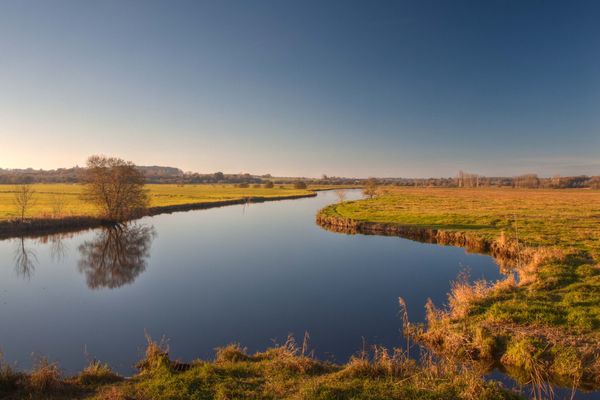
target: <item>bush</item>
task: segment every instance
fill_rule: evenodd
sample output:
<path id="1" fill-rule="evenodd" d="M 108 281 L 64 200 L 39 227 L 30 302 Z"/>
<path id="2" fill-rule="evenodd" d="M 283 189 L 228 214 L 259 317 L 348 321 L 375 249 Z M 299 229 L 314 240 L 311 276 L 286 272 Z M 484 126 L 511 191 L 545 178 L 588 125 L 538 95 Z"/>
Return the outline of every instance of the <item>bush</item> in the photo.
<path id="1" fill-rule="evenodd" d="M 240 188 L 249 188 L 249 184 L 247 183 L 241 183 L 237 186 Z"/>
<path id="2" fill-rule="evenodd" d="M 303 181 L 298 181 L 294 183 L 294 188 L 297 189 L 305 189 L 307 188 L 307 184 Z"/>
<path id="3" fill-rule="evenodd" d="M 271 181 L 267 181 L 264 185 L 265 188 L 273 188 L 274 186 L 273 182 Z"/>

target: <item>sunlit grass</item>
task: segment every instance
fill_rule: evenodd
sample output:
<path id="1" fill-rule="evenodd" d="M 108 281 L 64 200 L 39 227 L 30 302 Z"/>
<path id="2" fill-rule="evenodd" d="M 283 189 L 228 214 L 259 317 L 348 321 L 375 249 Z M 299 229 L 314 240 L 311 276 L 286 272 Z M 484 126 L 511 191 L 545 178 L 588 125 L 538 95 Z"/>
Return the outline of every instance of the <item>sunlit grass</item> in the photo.
<path id="1" fill-rule="evenodd" d="M 150 207 L 177 205 L 195 203 L 206 203 L 247 198 L 248 197 L 262 197 L 266 198 L 308 194 L 312 192 L 310 187 L 306 190 L 294 189 L 292 185 L 276 185 L 272 188 L 258 187 L 240 188 L 230 184 L 209 184 L 187 185 L 163 184 L 150 184 L 146 186 L 150 194 Z M 35 191 L 33 198 L 33 204 L 27 213 L 26 218 L 46 218 L 70 216 L 94 216 L 98 212 L 94 206 L 82 200 L 83 186 L 76 184 L 36 184 L 32 186 Z M 17 210 L 14 204 L 15 185 L 0 185 L 0 221 L 17 218 Z M 56 215 L 57 204 L 61 204 L 59 215 Z"/>

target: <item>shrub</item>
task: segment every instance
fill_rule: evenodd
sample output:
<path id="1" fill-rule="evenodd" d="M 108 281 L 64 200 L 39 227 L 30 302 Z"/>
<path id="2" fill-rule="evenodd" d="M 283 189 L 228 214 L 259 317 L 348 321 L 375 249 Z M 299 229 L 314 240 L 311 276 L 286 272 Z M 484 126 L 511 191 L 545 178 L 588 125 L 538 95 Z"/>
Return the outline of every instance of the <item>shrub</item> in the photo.
<path id="1" fill-rule="evenodd" d="M 294 188 L 297 189 L 305 189 L 307 188 L 307 184 L 303 181 L 296 181 L 294 184 Z"/>
<path id="2" fill-rule="evenodd" d="M 274 186 L 273 182 L 271 181 L 267 181 L 264 185 L 265 188 L 273 188 Z"/>

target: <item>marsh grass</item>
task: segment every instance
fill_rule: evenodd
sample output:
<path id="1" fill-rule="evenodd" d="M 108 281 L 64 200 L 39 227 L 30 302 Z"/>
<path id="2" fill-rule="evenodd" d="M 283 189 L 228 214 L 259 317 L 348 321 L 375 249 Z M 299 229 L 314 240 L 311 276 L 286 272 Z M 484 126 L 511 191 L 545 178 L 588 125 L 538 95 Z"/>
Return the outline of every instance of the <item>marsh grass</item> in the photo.
<path id="1" fill-rule="evenodd" d="M 144 358 L 138 363 L 140 373 L 129 379 L 120 379 L 105 365 L 93 360 L 79 375 L 63 378 L 57 365 L 42 358 L 31 373 L 22 375 L 25 380 L 18 380 L 15 387 L 8 388 L 8 399 L 50 399 L 57 400 L 76 399 L 121 400 L 240 399 L 320 399 L 326 400 L 363 399 L 466 399 L 515 399 L 520 397 L 494 382 L 486 382 L 481 378 L 482 370 L 476 365 L 455 364 L 449 359 L 434 358 L 430 353 L 423 352 L 419 360 L 409 357 L 407 352 L 400 349 L 389 350 L 379 346 L 366 347 L 346 364 L 338 365 L 316 359 L 308 345 L 308 334 L 300 346 L 291 335 L 283 344 L 250 355 L 239 343 L 216 349 L 214 361 L 195 360 L 184 369 L 176 368 L 183 363 L 169 359 L 166 340 L 155 341 L 148 337 Z"/>
<path id="2" fill-rule="evenodd" d="M 42 393 L 56 391 L 62 389 L 63 387 L 62 373 L 57 363 L 50 362 L 46 357 L 38 357 L 35 362 L 34 367 L 29 376 L 29 387 L 35 392 Z"/>
<path id="3" fill-rule="evenodd" d="M 92 360 L 81 372 L 77 377 L 79 383 L 83 385 L 94 385 L 110 383 L 117 382 L 122 380 L 122 378 L 112 370 L 108 364 L 102 363 L 97 360 Z"/>
<path id="4" fill-rule="evenodd" d="M 23 374 L 17 372 L 9 365 L 3 362 L 3 357 L 1 352 L 0 355 L 0 394 L 11 391 L 17 388 L 23 378 Z"/>

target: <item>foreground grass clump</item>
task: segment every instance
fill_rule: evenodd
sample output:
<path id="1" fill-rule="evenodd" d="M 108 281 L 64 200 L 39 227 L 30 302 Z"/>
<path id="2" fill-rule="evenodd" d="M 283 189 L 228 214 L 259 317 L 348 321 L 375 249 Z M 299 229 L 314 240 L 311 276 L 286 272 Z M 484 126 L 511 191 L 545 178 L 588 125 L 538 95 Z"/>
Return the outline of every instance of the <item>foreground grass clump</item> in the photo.
<path id="1" fill-rule="evenodd" d="M 197 360 L 189 364 L 170 360 L 167 346 L 149 340 L 145 358 L 138 363 L 139 373 L 131 379 L 104 379 L 109 373 L 102 364 L 94 363 L 77 377 L 69 378 L 59 378 L 59 384 L 48 388 L 42 393 L 27 384 L 28 375 L 24 373 L 18 383 L 0 392 L 5 399 L 27 399 L 162 400 L 203 399 L 383 399 L 519 399 L 517 395 L 504 389 L 497 383 L 483 381 L 477 369 L 425 358 L 420 362 L 407 358 L 404 352 L 396 351 L 391 353 L 382 348 L 376 348 L 371 355 L 361 354 L 344 365 L 336 365 L 318 360 L 306 354 L 305 346 L 299 347 L 291 337 L 285 344 L 251 355 L 237 344 L 218 349 L 214 361 Z M 89 379 L 91 375 L 97 375 L 98 379 Z"/>
<path id="2" fill-rule="evenodd" d="M 462 246 L 470 250 L 492 254 L 507 274 L 507 278 L 499 282 L 470 282 L 460 278 L 453 284 L 446 308 L 438 309 L 429 303 L 427 331 L 418 334 L 419 338 L 440 351 L 502 362 L 506 367 L 524 369 L 529 378 L 542 372 L 549 377 L 579 385 L 600 387 L 600 192 L 588 190 L 441 189 L 409 189 L 391 188 L 385 190 L 376 198 L 332 205 L 320 211 L 317 220 L 324 226 L 339 231 L 402 236 L 439 244 Z"/>

